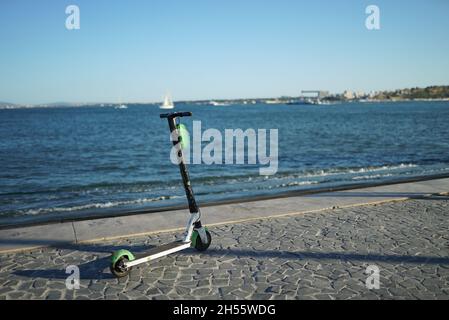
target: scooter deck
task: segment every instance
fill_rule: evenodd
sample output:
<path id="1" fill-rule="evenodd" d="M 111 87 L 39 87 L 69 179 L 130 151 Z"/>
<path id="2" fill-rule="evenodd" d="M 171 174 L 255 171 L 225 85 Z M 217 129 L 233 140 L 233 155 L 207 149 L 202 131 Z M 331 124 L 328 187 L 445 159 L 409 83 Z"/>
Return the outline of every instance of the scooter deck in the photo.
<path id="1" fill-rule="evenodd" d="M 179 251 L 189 248 L 191 246 L 191 242 L 176 241 L 171 243 L 165 244 L 161 246 L 155 247 L 145 252 L 135 255 L 135 260 L 126 263 L 127 267 L 132 266 L 147 262 L 173 253 Z"/>
<path id="2" fill-rule="evenodd" d="M 142 253 L 136 254 L 134 258 L 139 259 L 157 254 L 166 251 L 180 247 L 181 247 L 187 244 L 187 243 L 180 241 L 170 243 L 166 244 L 149 249 L 149 250 Z"/>

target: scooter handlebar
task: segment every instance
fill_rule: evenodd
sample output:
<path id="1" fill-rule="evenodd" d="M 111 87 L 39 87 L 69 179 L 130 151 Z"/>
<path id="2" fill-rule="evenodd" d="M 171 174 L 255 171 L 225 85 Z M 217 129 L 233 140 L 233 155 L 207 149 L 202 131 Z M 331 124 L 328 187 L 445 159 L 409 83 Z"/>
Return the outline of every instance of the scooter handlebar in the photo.
<path id="1" fill-rule="evenodd" d="M 160 118 L 171 118 L 186 117 L 192 116 L 192 112 L 173 112 L 175 113 L 161 114 L 160 113 Z"/>

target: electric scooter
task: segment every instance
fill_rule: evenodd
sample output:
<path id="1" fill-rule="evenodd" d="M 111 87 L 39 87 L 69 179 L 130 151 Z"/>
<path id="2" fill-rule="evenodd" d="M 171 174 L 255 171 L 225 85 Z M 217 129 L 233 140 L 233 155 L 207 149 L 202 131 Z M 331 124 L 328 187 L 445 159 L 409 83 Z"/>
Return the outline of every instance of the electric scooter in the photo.
<path id="1" fill-rule="evenodd" d="M 130 251 L 123 249 L 117 251 L 112 254 L 110 268 L 111 272 L 117 277 L 124 277 L 128 275 L 133 267 L 170 254 L 193 247 L 199 251 L 203 251 L 207 250 L 211 242 L 211 236 L 206 227 L 202 226 L 201 221 L 201 212 L 195 200 L 189 176 L 182 152 L 182 147 L 187 141 L 188 137 L 186 133 L 185 125 L 180 124 L 179 118 L 192 116 L 192 112 L 174 112 L 176 113 L 163 114 L 159 115 L 161 119 L 167 119 L 170 131 L 172 136 L 173 144 L 176 148 L 179 161 L 179 167 L 188 203 L 190 213 L 190 217 L 182 240 L 156 247 L 144 253 L 133 255 Z"/>

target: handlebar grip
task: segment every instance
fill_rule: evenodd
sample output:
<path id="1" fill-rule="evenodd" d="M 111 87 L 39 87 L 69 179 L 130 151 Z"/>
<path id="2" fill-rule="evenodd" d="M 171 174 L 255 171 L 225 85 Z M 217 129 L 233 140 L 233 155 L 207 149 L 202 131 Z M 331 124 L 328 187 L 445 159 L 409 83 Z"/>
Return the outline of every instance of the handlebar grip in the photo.
<path id="1" fill-rule="evenodd" d="M 192 112 L 174 112 L 176 113 L 160 114 L 160 118 L 170 118 L 187 117 L 192 116 Z"/>

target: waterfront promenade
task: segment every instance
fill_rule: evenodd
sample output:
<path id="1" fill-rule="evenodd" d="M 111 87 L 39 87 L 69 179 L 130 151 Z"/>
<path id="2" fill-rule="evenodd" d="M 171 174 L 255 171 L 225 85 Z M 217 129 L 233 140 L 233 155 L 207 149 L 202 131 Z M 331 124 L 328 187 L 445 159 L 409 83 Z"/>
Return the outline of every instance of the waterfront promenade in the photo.
<path id="1" fill-rule="evenodd" d="M 150 246 L 172 241 L 181 234 L 176 228 L 184 226 L 187 213 L 183 210 L 144 215 L 0 230 L 0 299 L 282 299 L 449 299 L 449 178 L 295 197 L 207 207 L 203 209 L 204 221 L 210 226 L 213 242 L 209 250 L 200 254 L 194 250 L 188 250 L 133 269 L 130 277 L 117 280 L 108 271 L 110 252 L 125 247 L 137 253 Z M 66 277 L 65 268 L 74 264 L 80 269 L 81 287 L 77 290 L 67 290 L 65 283 Z M 366 285 L 368 266 L 376 266 L 380 272 L 379 289 L 368 289 Z"/>

